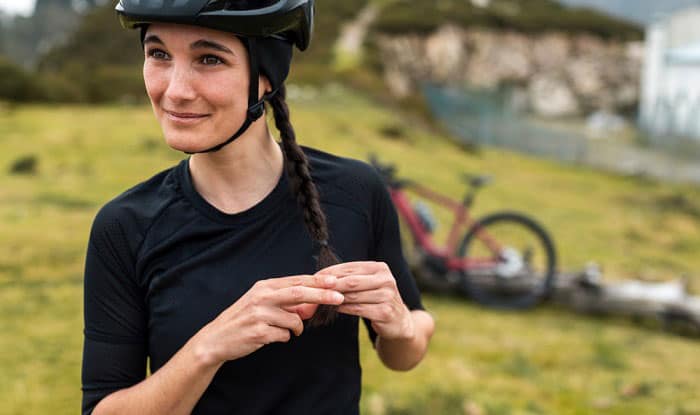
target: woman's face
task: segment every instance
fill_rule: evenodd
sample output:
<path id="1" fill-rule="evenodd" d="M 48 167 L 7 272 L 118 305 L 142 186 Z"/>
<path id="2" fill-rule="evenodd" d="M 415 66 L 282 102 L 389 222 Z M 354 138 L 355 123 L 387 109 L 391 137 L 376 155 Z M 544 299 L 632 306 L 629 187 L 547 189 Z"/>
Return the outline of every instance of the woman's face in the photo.
<path id="1" fill-rule="evenodd" d="M 145 58 L 143 72 L 146 89 L 168 145 L 177 150 L 192 152 L 201 151 L 220 143 L 236 132 L 245 120 L 248 103 L 249 68 L 247 51 L 240 40 L 230 33 L 193 26 L 160 23 L 150 25 L 144 40 Z"/>

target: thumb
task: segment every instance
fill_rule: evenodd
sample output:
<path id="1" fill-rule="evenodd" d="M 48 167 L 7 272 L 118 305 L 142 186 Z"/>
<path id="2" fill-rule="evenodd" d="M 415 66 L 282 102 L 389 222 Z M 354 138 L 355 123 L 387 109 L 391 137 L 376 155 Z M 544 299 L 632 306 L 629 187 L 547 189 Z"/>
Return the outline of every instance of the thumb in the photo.
<path id="1" fill-rule="evenodd" d="M 287 311 L 293 312 L 299 315 L 302 320 L 306 320 L 311 318 L 314 314 L 318 308 L 318 304 L 309 304 L 306 303 L 302 304 L 289 307 L 286 307 Z"/>

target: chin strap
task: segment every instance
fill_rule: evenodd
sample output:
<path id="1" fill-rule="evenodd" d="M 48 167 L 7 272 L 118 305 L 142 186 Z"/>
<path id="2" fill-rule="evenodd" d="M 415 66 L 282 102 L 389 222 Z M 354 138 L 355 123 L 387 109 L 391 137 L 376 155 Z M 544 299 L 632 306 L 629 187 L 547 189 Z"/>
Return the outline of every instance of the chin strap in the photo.
<path id="1" fill-rule="evenodd" d="M 224 142 L 208 149 L 202 151 L 192 152 L 184 152 L 187 154 L 192 154 L 216 152 L 225 146 L 229 144 L 242 135 L 250 126 L 254 122 L 260 118 L 264 113 L 264 103 L 276 94 L 277 88 L 268 94 L 264 94 L 262 98 L 258 100 L 259 76 L 259 68 L 256 44 L 256 40 L 252 37 L 248 38 L 241 37 L 241 39 L 247 47 L 249 56 L 250 66 L 250 76 L 248 102 L 248 108 L 246 114 L 246 118 L 240 129 Z"/>

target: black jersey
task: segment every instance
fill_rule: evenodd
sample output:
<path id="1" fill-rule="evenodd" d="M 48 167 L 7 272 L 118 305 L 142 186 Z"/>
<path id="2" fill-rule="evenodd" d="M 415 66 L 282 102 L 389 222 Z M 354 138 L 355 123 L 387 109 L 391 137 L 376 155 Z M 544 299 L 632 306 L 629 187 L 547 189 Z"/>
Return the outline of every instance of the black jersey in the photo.
<path id="1" fill-rule="evenodd" d="M 82 412 L 88 415 L 104 396 L 144 380 L 148 358 L 151 372 L 158 370 L 200 329 L 237 300 L 259 279 L 315 273 L 317 249 L 304 225 L 300 208 L 291 192 L 286 174 L 282 174 L 275 188 L 260 203 L 238 214 L 225 214 L 206 202 L 193 188 L 187 159 L 133 188 L 106 204 L 95 217 L 88 244 L 85 273 L 85 321 L 82 378 Z M 243 358 L 224 363 L 193 410 L 192 414 L 358 414 L 361 384 L 358 350 L 358 317 L 341 314 L 331 326 L 308 329 L 287 343 L 272 343 Z M 335 156 L 303 146 L 309 160 L 312 177 L 319 190 L 322 207 L 328 218 L 330 244 L 342 262 L 372 260 L 387 262 L 395 278 L 402 297 L 409 309 L 422 309 L 419 293 L 401 251 L 397 214 L 382 180 L 370 166 L 360 161 Z M 365 320 L 372 341 L 376 335 Z"/>

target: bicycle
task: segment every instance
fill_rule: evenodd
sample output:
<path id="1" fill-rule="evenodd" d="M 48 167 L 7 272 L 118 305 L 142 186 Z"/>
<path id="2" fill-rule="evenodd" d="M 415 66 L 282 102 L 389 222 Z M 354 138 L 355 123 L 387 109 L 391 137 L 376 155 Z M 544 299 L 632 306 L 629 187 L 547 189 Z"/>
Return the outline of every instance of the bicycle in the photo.
<path id="1" fill-rule="evenodd" d="M 488 176 L 462 174 L 469 187 L 462 201 L 457 201 L 410 180 L 397 178 L 395 165 L 379 163 L 375 155 L 369 155 L 369 161 L 385 182 L 403 225 L 407 225 L 410 232 L 411 242 L 418 255 L 411 265 L 431 272 L 433 279 L 441 279 L 443 283 L 454 286 L 481 304 L 494 307 L 516 309 L 532 307 L 547 299 L 552 292 L 555 279 L 556 257 L 554 245 L 547 231 L 538 223 L 525 214 L 517 211 L 496 212 L 475 220 L 469 214 L 478 190 L 490 183 L 492 177 Z M 436 243 L 433 233 L 437 224 L 427 205 L 420 199 L 412 205 L 407 192 L 408 188 L 422 198 L 449 208 L 455 216 L 445 245 L 441 246 Z M 457 246 L 461 231 L 466 228 L 467 232 Z"/>

